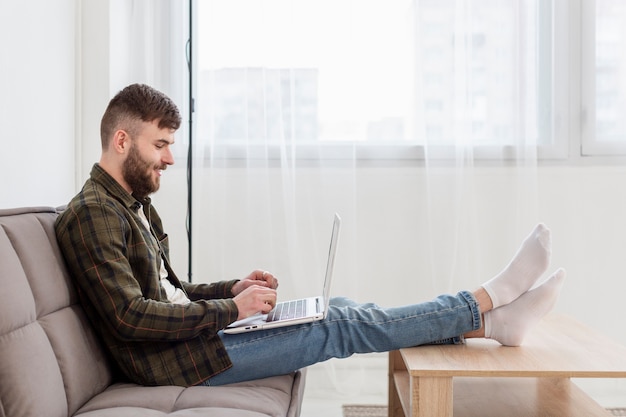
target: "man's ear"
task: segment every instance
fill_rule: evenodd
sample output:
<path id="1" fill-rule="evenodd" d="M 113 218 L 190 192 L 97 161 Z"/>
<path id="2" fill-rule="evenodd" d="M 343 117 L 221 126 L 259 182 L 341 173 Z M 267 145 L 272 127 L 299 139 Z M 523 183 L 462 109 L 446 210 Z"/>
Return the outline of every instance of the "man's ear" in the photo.
<path id="1" fill-rule="evenodd" d="M 128 133 L 125 131 L 120 129 L 115 132 L 113 136 L 112 142 L 112 146 L 116 153 L 122 154 L 126 153 L 127 150 L 130 145 L 130 139 Z"/>

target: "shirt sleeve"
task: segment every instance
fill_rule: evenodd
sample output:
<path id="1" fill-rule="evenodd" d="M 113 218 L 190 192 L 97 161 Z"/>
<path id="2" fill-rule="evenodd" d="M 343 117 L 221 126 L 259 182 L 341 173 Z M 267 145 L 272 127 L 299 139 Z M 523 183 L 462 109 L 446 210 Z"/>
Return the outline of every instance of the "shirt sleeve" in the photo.
<path id="1" fill-rule="evenodd" d="M 220 292 L 226 295 L 229 291 L 229 283 L 206 284 L 207 288 L 201 287 L 191 293 L 193 301 L 185 305 L 173 304 L 167 301 L 161 293 L 156 257 L 161 256 L 120 209 L 109 204 L 84 206 L 69 206 L 64 215 L 64 220 L 57 226 L 57 235 L 69 268 L 76 281 L 82 296 L 86 298 L 101 319 L 119 339 L 126 341 L 149 341 L 184 340 L 196 337 L 203 331 L 213 335 L 237 319 L 238 313 L 235 303 L 229 297 L 219 298 Z M 216 298 L 204 299 L 196 296 L 197 293 L 214 294 Z"/>
<path id="2" fill-rule="evenodd" d="M 223 299 L 228 299 L 233 298 L 232 288 L 238 280 L 233 280 L 229 281 L 221 281 L 208 284 L 201 283 L 197 284 L 194 284 L 183 281 L 181 283 L 186 293 L 192 301 L 200 300 Z"/>

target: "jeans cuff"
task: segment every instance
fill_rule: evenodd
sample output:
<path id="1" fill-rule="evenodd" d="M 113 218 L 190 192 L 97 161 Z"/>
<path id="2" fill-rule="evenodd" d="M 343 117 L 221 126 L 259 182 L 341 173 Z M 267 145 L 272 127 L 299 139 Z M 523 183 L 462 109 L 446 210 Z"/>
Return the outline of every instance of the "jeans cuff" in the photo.
<path id="1" fill-rule="evenodd" d="M 458 294 L 465 299 L 472 313 L 472 330 L 479 330 L 483 325 L 482 321 L 482 317 L 479 305 L 476 299 L 473 294 L 468 291 L 462 291 Z"/>

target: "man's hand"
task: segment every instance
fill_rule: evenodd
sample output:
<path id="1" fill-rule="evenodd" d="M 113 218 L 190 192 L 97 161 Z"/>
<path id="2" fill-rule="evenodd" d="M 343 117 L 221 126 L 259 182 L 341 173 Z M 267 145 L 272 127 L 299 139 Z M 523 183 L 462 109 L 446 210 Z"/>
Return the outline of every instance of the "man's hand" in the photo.
<path id="1" fill-rule="evenodd" d="M 277 293 L 275 289 L 265 287 L 258 285 L 250 285 L 233 298 L 233 300 L 237 306 L 239 313 L 237 320 L 240 320 L 251 316 L 258 313 L 266 314 L 276 305 Z"/>
<path id="2" fill-rule="evenodd" d="M 255 270 L 245 278 L 233 285 L 232 290 L 234 296 L 233 300 L 237 305 L 239 312 L 238 321 L 258 313 L 266 314 L 276 305 L 278 281 L 271 273 L 261 270 Z"/>
<path id="3" fill-rule="evenodd" d="M 255 270 L 245 278 L 242 280 L 237 282 L 232 288 L 232 293 L 236 296 L 249 287 L 256 285 L 264 287 L 273 289 L 277 289 L 278 285 L 278 281 L 276 277 L 267 271 L 259 270 Z"/>

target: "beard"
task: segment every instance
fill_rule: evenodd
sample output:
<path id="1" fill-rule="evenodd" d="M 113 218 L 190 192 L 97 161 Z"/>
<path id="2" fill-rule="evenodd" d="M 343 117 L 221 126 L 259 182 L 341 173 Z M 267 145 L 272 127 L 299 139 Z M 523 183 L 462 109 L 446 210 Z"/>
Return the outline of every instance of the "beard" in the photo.
<path id="1" fill-rule="evenodd" d="M 135 197 L 142 199 L 155 192 L 160 188 L 160 178 L 158 177 L 154 181 L 152 176 L 155 169 L 165 169 L 165 166 L 155 165 L 142 158 L 134 144 L 132 144 L 127 158 L 124 162 L 122 169 L 123 178 L 132 190 Z"/>

